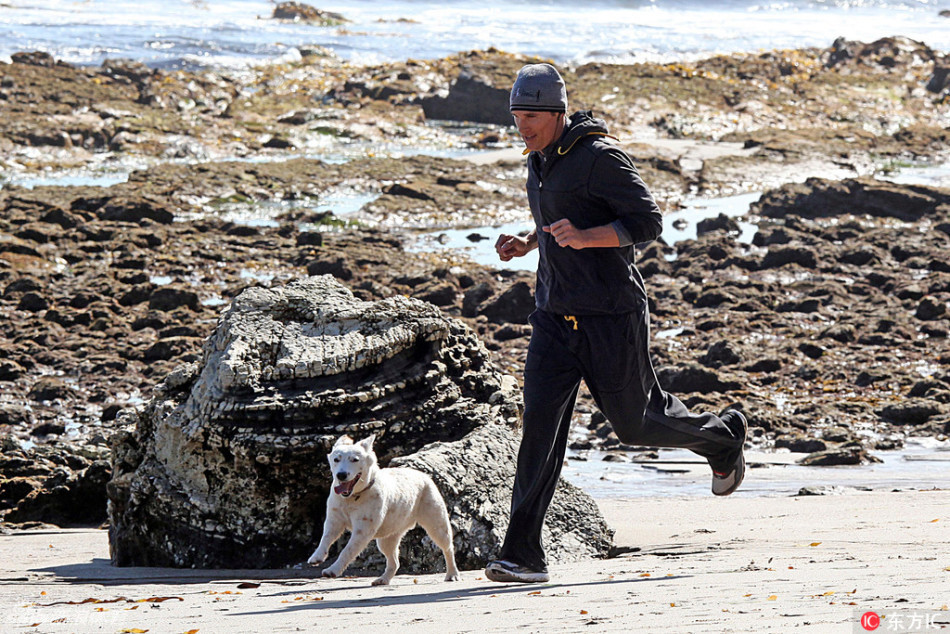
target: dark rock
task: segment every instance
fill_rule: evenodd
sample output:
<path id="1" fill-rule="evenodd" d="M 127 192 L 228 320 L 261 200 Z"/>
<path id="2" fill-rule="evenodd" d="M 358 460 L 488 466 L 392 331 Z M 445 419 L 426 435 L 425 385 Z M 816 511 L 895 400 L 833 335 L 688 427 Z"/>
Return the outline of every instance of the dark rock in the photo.
<path id="1" fill-rule="evenodd" d="M 441 307 L 450 306 L 455 304 L 457 298 L 458 290 L 454 284 L 448 283 L 443 283 L 427 289 L 415 297 Z"/>
<path id="2" fill-rule="evenodd" d="M 113 267 L 118 269 L 143 271 L 147 266 L 149 262 L 145 258 L 130 254 L 124 254 L 116 259 L 112 264 Z"/>
<path id="3" fill-rule="evenodd" d="M 784 228 L 779 227 L 772 229 L 764 229 L 760 228 L 753 237 L 752 241 L 755 246 L 764 247 L 779 244 L 787 244 L 792 241 L 792 237 L 788 231 Z"/>
<path id="4" fill-rule="evenodd" d="M 877 412 L 882 419 L 892 424 L 904 426 L 918 426 L 926 424 L 931 417 L 941 414 L 944 410 L 940 405 L 926 399 L 912 398 L 898 403 L 886 406 Z"/>
<path id="5" fill-rule="evenodd" d="M 732 218 L 722 213 L 720 213 L 716 218 L 705 218 L 697 223 L 697 235 L 701 236 L 718 231 L 739 234 L 741 230 L 737 222 Z"/>
<path id="6" fill-rule="evenodd" d="M 908 396 L 913 397 L 925 397 L 932 393 L 950 388 L 945 382 L 933 379 L 926 379 L 917 382 L 908 393 Z"/>
<path id="7" fill-rule="evenodd" d="M 68 473 L 63 476 L 47 478 L 42 488 L 34 489 L 11 510 L 5 515 L 5 521 L 16 523 L 31 521 L 40 521 L 63 527 L 91 525 L 100 525 L 106 518 L 106 485 L 111 476 L 111 469 L 107 461 L 96 461 L 77 473 Z"/>
<path id="8" fill-rule="evenodd" d="M 386 188 L 383 193 L 393 196 L 400 196 L 417 200 L 433 201 L 436 199 L 424 190 L 426 184 L 412 184 L 406 185 L 396 183 Z"/>
<path id="9" fill-rule="evenodd" d="M 17 306 L 17 310 L 22 310 L 30 312 L 40 312 L 49 308 L 49 303 L 43 296 L 36 292 L 31 291 L 23 294 Z"/>
<path id="10" fill-rule="evenodd" d="M 323 236 L 320 232 L 312 231 L 302 231 L 297 235 L 296 244 L 299 246 L 316 246 L 318 247 L 323 245 Z"/>
<path id="11" fill-rule="evenodd" d="M 12 63 L 46 67 L 52 67 L 56 65 L 56 61 L 49 53 L 37 51 L 31 52 L 18 52 L 11 55 Z"/>
<path id="12" fill-rule="evenodd" d="M 913 222 L 934 214 L 939 206 L 950 204 L 950 192 L 936 188 L 917 185 L 903 185 L 866 178 L 832 181 L 816 178 L 809 178 L 803 183 L 788 184 L 763 194 L 759 200 L 751 205 L 750 211 L 767 217 L 778 218 L 794 215 L 810 218 L 834 217 L 846 214 L 860 215 L 865 214 L 877 217 L 892 218 Z"/>
<path id="13" fill-rule="evenodd" d="M 226 234 L 230 236 L 245 237 L 257 236 L 261 234 L 261 228 L 251 225 L 236 224 L 225 228 Z"/>
<path id="14" fill-rule="evenodd" d="M 62 435 L 66 430 L 65 424 L 53 422 L 47 422 L 36 426 L 30 431 L 31 435 L 35 436 L 58 435 Z"/>
<path id="15" fill-rule="evenodd" d="M 0 359 L 0 381 L 13 381 L 19 378 L 27 372 L 19 363 L 9 359 Z"/>
<path id="16" fill-rule="evenodd" d="M 777 358 L 763 358 L 745 367 L 745 370 L 749 372 L 772 373 L 778 372 L 785 366 L 785 362 Z"/>
<path id="17" fill-rule="evenodd" d="M 810 313 L 818 312 L 821 306 L 821 300 L 814 298 L 807 298 L 809 299 L 794 300 L 780 303 L 775 307 L 775 311 L 781 313 L 787 312 Z"/>
<path id="18" fill-rule="evenodd" d="M 164 361 L 180 357 L 187 353 L 196 351 L 199 347 L 199 343 L 196 339 L 189 337 L 171 337 L 161 339 L 150 346 L 143 352 L 143 359 L 146 361 Z"/>
<path id="19" fill-rule="evenodd" d="M 925 321 L 929 321 L 942 318 L 946 311 L 946 302 L 940 300 L 934 297 L 925 297 L 918 306 L 915 315 L 918 319 Z"/>
<path id="20" fill-rule="evenodd" d="M 500 125 L 512 125 L 512 118 L 509 109 L 510 85 L 498 86 L 493 85 L 492 81 L 471 68 L 462 68 L 445 96 L 436 95 L 423 98 L 420 103 L 427 119 L 467 121 Z"/>
<path id="21" fill-rule="evenodd" d="M 736 298 L 727 292 L 717 289 L 713 289 L 698 295 L 695 299 L 694 304 L 697 308 L 713 308 L 718 307 L 724 304 L 736 303 Z"/>
<path id="22" fill-rule="evenodd" d="M 495 299 L 486 303 L 480 312 L 492 322 L 501 324 L 508 323 L 526 324 L 530 314 L 535 310 L 536 306 L 532 288 L 528 283 L 520 281 L 513 284 Z"/>
<path id="23" fill-rule="evenodd" d="M 131 327 L 134 332 L 146 328 L 151 328 L 155 330 L 159 330 L 165 327 L 165 319 L 157 313 L 151 311 L 148 315 L 136 319 L 132 322 Z"/>
<path id="24" fill-rule="evenodd" d="M 662 367 L 657 369 L 657 376 L 661 385 L 664 389 L 673 393 L 685 393 L 696 392 L 705 394 L 709 393 L 724 392 L 741 389 L 741 384 L 735 381 L 722 381 L 717 373 L 698 366 L 693 365 L 684 367 Z"/>
<path id="25" fill-rule="evenodd" d="M 156 287 L 154 284 L 149 283 L 136 286 L 119 296 L 118 303 L 122 306 L 133 306 L 149 300 Z"/>
<path id="26" fill-rule="evenodd" d="M 886 69 L 902 69 L 933 62 L 935 57 L 934 51 L 922 43 L 903 36 L 881 38 L 869 43 L 849 41 L 840 36 L 824 54 L 825 64 L 828 68 L 845 66 L 856 67 L 876 67 Z"/>
<path id="27" fill-rule="evenodd" d="M 38 402 L 62 400 L 70 398 L 74 392 L 63 380 L 50 376 L 39 378 L 34 384 L 28 394 L 29 398 Z"/>
<path id="28" fill-rule="evenodd" d="M 772 246 L 763 259 L 760 266 L 763 269 L 768 269 L 781 267 L 790 264 L 797 264 L 805 268 L 812 269 L 817 266 L 817 257 L 814 250 L 808 247 L 787 246 L 778 248 Z"/>
<path id="29" fill-rule="evenodd" d="M 5 287 L 3 295 L 4 298 L 9 298 L 15 294 L 19 294 L 31 292 L 39 292 L 43 287 L 37 280 L 27 277 L 22 277 L 14 280 Z"/>
<path id="30" fill-rule="evenodd" d="M 843 324 L 839 323 L 832 326 L 820 333 L 821 338 L 834 340 L 843 343 L 850 343 L 855 341 L 856 337 L 856 330 L 854 325 L 850 324 Z"/>
<path id="31" fill-rule="evenodd" d="M 950 87 L 950 65 L 935 65 L 933 72 L 926 86 L 927 90 L 933 93 L 939 93 L 943 92 Z M 947 64 L 947 59 L 943 64 Z"/>
<path id="32" fill-rule="evenodd" d="M 125 406 L 120 405 L 116 404 L 112 404 L 103 408 L 100 418 L 101 422 L 108 422 L 112 421 L 116 419 L 119 412 L 123 410 Z"/>
<path id="33" fill-rule="evenodd" d="M 186 289 L 169 286 L 166 286 L 155 289 L 149 296 L 149 309 L 167 312 L 172 311 L 178 308 L 185 307 L 193 311 L 198 311 L 200 304 L 198 296 L 195 292 Z"/>
<path id="34" fill-rule="evenodd" d="M 531 331 L 530 326 L 523 326 L 508 324 L 497 330 L 494 334 L 494 339 L 497 341 L 509 341 L 526 337 L 530 337 Z"/>
<path id="35" fill-rule="evenodd" d="M 724 340 L 715 343 L 709 347 L 707 351 L 699 360 L 704 366 L 712 368 L 718 368 L 727 365 L 733 365 L 741 362 L 742 360 L 736 345 L 728 341 Z"/>
<path id="36" fill-rule="evenodd" d="M 463 297 L 462 308 L 462 317 L 475 317 L 480 311 L 480 304 L 486 300 L 494 294 L 494 288 L 487 282 L 482 282 L 473 286 L 466 291 Z"/>
<path id="37" fill-rule="evenodd" d="M 317 23 L 327 25 L 336 24 L 347 21 L 343 15 L 337 13 L 325 11 L 317 9 L 310 5 L 298 2 L 280 2 L 275 7 L 272 16 L 275 19 L 309 22 Z"/>
<path id="38" fill-rule="evenodd" d="M 171 224 L 174 220 L 174 213 L 166 207 L 165 203 L 145 198 L 114 198 L 105 204 L 98 212 L 102 220 L 110 220 L 139 223 L 146 219 L 162 224 Z"/>
<path id="39" fill-rule="evenodd" d="M 827 443 L 820 439 L 800 436 L 781 436 L 775 439 L 775 447 L 778 449 L 785 448 L 794 453 L 815 453 L 827 450 Z"/>
<path id="40" fill-rule="evenodd" d="M 329 274 L 338 279 L 345 281 L 352 279 L 354 274 L 347 262 L 346 258 L 340 257 L 335 258 L 323 259 L 310 262 L 307 266 L 307 273 L 312 276 L 325 275 Z"/>
<path id="41" fill-rule="evenodd" d="M 138 85 L 142 85 L 152 76 L 153 72 L 150 68 L 143 63 L 131 59 L 115 58 L 105 59 L 102 65 L 102 72 L 107 75 L 114 77 L 124 77 L 131 80 Z"/>
<path id="42" fill-rule="evenodd" d="M 862 447 L 849 445 L 849 446 L 834 448 L 816 452 L 809 455 L 800 460 L 798 464 L 805 466 L 849 466 L 881 462 L 880 459 L 870 454 Z"/>
<path id="43" fill-rule="evenodd" d="M 839 262 L 850 264 L 857 266 L 865 266 L 880 260 L 880 256 L 871 248 L 862 246 L 845 252 L 838 258 Z"/>
<path id="44" fill-rule="evenodd" d="M 798 349 L 806 356 L 812 359 L 819 359 L 825 354 L 825 348 L 815 344 L 805 342 L 798 345 Z"/>
<path id="45" fill-rule="evenodd" d="M 877 382 L 887 379 L 887 376 L 879 373 L 871 373 L 867 371 L 861 371 L 856 377 L 854 382 L 857 387 L 867 387 Z"/>
<path id="46" fill-rule="evenodd" d="M 274 135 L 263 144 L 263 147 L 275 149 L 291 149 L 295 147 L 293 141 L 281 135 Z"/>

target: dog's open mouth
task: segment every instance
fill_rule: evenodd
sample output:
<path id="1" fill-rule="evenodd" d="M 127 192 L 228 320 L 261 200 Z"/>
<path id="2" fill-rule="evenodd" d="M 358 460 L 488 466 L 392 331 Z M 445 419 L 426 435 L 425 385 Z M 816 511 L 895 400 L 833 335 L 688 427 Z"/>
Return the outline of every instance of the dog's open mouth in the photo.
<path id="1" fill-rule="evenodd" d="M 344 497 L 349 497 L 352 493 L 357 483 L 360 479 L 362 474 L 360 473 L 350 480 L 339 483 L 338 485 L 334 487 L 334 492 Z"/>

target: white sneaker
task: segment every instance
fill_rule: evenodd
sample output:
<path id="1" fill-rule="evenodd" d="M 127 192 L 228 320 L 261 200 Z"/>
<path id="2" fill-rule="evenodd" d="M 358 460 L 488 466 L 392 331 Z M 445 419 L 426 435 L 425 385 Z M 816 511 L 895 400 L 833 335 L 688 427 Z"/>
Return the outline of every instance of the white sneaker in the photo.
<path id="1" fill-rule="evenodd" d="M 733 431 L 741 438 L 739 453 L 731 469 L 723 472 L 713 470 L 712 487 L 712 494 L 719 496 L 728 496 L 736 490 L 743 481 L 746 467 L 743 448 L 747 434 L 748 424 L 743 414 L 737 410 L 729 410 L 720 416 L 731 428 L 736 427 Z M 732 426 L 728 424 L 735 421 Z"/>
<path id="2" fill-rule="evenodd" d="M 507 560 L 496 560 L 488 563 L 485 572 L 489 580 L 500 582 L 541 583 L 548 582 L 550 578 L 546 569 L 538 571 L 519 565 Z"/>

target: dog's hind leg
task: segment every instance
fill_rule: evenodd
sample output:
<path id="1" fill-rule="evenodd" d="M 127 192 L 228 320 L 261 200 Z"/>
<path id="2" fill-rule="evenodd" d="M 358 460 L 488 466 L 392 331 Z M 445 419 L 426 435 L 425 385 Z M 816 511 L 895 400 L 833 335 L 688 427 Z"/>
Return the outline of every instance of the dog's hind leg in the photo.
<path id="1" fill-rule="evenodd" d="M 382 575 L 373 581 L 371 585 L 388 585 L 395 575 L 399 567 L 399 545 L 405 533 L 404 532 L 377 539 L 376 542 L 380 551 L 386 558 L 386 567 Z"/>
<path id="2" fill-rule="evenodd" d="M 444 505 L 434 500 L 429 503 L 430 507 L 419 522 L 430 538 L 442 551 L 446 561 L 447 574 L 444 581 L 457 581 L 459 577 L 459 572 L 456 565 L 453 539 L 451 525 Z"/>

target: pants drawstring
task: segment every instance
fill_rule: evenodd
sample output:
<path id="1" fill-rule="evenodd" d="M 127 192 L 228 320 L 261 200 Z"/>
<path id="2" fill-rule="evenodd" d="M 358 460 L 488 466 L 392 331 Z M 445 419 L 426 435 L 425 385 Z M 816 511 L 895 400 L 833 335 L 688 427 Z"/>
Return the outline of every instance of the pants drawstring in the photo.
<path id="1" fill-rule="evenodd" d="M 576 316 L 570 315 L 564 315 L 563 317 L 565 321 L 567 321 L 572 322 L 573 326 L 572 330 L 577 331 L 578 329 L 578 322 Z"/>

